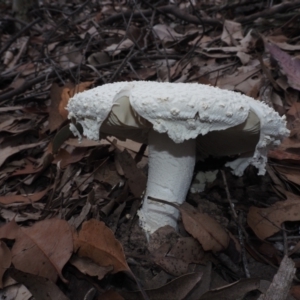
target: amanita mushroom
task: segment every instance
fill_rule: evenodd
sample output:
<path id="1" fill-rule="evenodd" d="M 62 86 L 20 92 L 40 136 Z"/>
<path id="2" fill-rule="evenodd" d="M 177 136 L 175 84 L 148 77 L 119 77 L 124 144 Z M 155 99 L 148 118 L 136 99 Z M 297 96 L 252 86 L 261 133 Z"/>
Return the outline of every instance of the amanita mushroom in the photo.
<path id="1" fill-rule="evenodd" d="M 239 158 L 227 164 L 232 168 L 235 175 L 241 176 L 248 165 L 254 165 L 258 170 L 259 175 L 265 174 L 265 167 L 267 160 L 267 151 L 271 148 L 278 145 L 289 132 L 286 128 L 285 118 L 263 103 L 242 94 L 205 85 L 194 83 L 163 83 L 138 81 L 140 82 L 121 82 L 103 85 L 75 95 L 68 103 L 69 119 L 74 119 L 83 127 L 83 135 L 92 140 L 99 140 L 99 133 L 129 139 L 148 144 L 149 150 L 149 168 L 147 185 L 142 206 L 139 212 L 140 224 L 145 231 L 150 234 L 164 225 L 169 225 L 176 228 L 179 212 L 174 208 L 149 199 L 151 197 L 181 204 L 184 202 L 191 183 L 197 153 L 204 158 L 209 154 L 218 156 L 240 154 Z M 70 128 L 76 135 L 80 135 L 72 123 Z"/>

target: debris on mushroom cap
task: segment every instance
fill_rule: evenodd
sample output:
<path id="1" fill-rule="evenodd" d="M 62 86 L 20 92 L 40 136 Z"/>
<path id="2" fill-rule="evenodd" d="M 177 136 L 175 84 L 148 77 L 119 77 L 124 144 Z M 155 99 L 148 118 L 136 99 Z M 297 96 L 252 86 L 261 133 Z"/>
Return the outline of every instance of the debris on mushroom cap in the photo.
<path id="1" fill-rule="evenodd" d="M 246 167 L 251 164 L 257 167 L 261 175 L 265 173 L 265 167 L 268 149 L 279 144 L 282 138 L 288 135 L 285 118 L 280 116 L 270 107 L 254 99 L 236 92 L 225 90 L 210 86 L 194 83 L 165 83 L 138 81 L 134 82 L 121 82 L 103 85 L 75 95 L 69 102 L 67 109 L 69 110 L 69 119 L 74 118 L 83 126 L 83 134 L 91 139 L 99 140 L 99 129 L 120 97 L 127 96 L 134 111 L 153 125 L 153 130 L 161 133 L 165 133 L 176 143 L 181 143 L 185 140 L 195 139 L 200 135 L 204 135 L 211 131 L 223 130 L 244 123 L 251 109 L 259 117 L 261 125 L 260 138 L 255 150 L 253 157 L 244 159 L 241 158 L 228 164 L 236 175 L 241 175 Z"/>

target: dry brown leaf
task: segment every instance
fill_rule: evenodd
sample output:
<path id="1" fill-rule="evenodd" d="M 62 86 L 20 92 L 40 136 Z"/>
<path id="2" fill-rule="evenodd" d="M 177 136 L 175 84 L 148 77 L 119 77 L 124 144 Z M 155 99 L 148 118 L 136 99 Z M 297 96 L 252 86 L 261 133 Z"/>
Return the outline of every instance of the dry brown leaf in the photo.
<path id="1" fill-rule="evenodd" d="M 22 106 L 8 106 L 6 107 L 1 107 L 0 110 L 1 113 L 6 112 L 13 111 L 22 110 L 25 108 Z"/>
<path id="2" fill-rule="evenodd" d="M 8 208 L 11 206 L 15 207 L 13 208 L 19 207 L 17 206 L 23 207 L 23 204 L 21 203 L 18 205 L 17 205 L 13 203 L 13 204 L 5 206 L 7 207 L 7 209 L 3 208 L 1 209 L 0 214 L 2 218 L 9 222 L 13 220 L 15 220 L 17 222 L 22 222 L 30 220 L 32 221 L 35 220 L 37 221 L 41 219 L 42 215 L 42 209 L 44 208 L 45 204 L 40 203 L 39 208 L 41 210 L 34 212 L 28 212 L 21 209 L 20 210 L 19 209 L 20 213 L 18 213 Z"/>
<path id="3" fill-rule="evenodd" d="M 62 274 L 62 269 L 71 256 L 73 249 L 72 232 L 70 226 L 65 220 L 55 219 L 48 219 L 36 223 L 30 227 L 20 227 L 19 231 L 12 249 L 13 261 L 15 268 L 24 272 L 45 277 L 55 282 L 58 275 L 65 283 L 66 281 Z"/>
<path id="4" fill-rule="evenodd" d="M 291 166 L 277 166 L 273 168 L 284 178 L 292 182 L 298 184 L 296 185 L 300 185 L 300 171 L 299 169 L 294 167 L 295 166 L 289 167 Z"/>
<path id="5" fill-rule="evenodd" d="M 114 236 L 113 232 L 106 226 L 104 222 L 101 222 L 94 219 L 84 222 L 80 231 L 76 234 L 74 234 L 74 251 L 81 257 L 87 257 L 91 259 L 100 266 L 104 267 L 113 266 L 114 268 L 112 273 L 116 273 L 122 271 L 128 271 L 130 270 L 125 257 L 122 246 L 118 240 Z"/>
<path id="6" fill-rule="evenodd" d="M 182 237 L 180 238 L 179 238 L 176 244 L 172 248 L 169 253 L 170 256 L 177 257 L 187 263 L 201 263 L 205 254 L 201 246 L 198 241 L 191 237 Z"/>
<path id="7" fill-rule="evenodd" d="M 292 286 L 290 290 L 291 297 L 292 296 L 293 296 L 295 300 L 299 300 L 300 298 L 300 285 L 298 284 L 299 285 Z"/>
<path id="8" fill-rule="evenodd" d="M 202 273 L 198 272 L 193 273 L 189 273 L 177 278 L 173 280 L 167 284 L 159 288 L 145 291 L 150 300 L 183 299 L 187 296 L 200 281 L 202 278 Z M 140 292 L 119 292 L 125 299 L 138 300 L 142 299 L 142 296 Z"/>
<path id="9" fill-rule="evenodd" d="M 60 163 L 60 168 L 64 169 L 65 168 L 70 164 L 78 162 L 84 157 L 86 153 L 86 149 L 84 148 L 76 148 L 69 152 L 66 150 L 61 148 L 55 157 L 55 158 L 52 163 L 56 165 L 59 161 Z"/>
<path id="10" fill-rule="evenodd" d="M 194 207 L 185 202 L 179 207 L 182 218 L 183 223 L 185 228 L 193 237 L 199 241 L 205 251 L 211 250 L 214 252 L 225 250 L 228 246 L 229 242 L 229 236 L 222 226 L 218 223 L 213 218 L 206 214 L 198 212 Z"/>
<path id="11" fill-rule="evenodd" d="M 124 176 L 127 178 L 129 187 L 131 191 L 135 197 L 140 197 L 144 191 L 146 186 L 146 183 L 147 179 L 144 173 L 139 169 L 138 169 L 134 160 L 128 152 L 129 151 L 125 150 L 124 151 L 116 153 L 116 157 L 124 172 Z"/>
<path id="12" fill-rule="evenodd" d="M 31 162 L 32 161 L 26 160 L 26 164 L 23 165 L 21 169 L 18 169 L 8 176 L 10 177 L 22 175 L 34 174 L 40 172 L 43 168 L 43 166 L 38 167 Z"/>
<path id="13" fill-rule="evenodd" d="M 0 296 L 3 298 L 1 299 L 10 300 L 32 300 L 32 295 L 29 291 L 24 285 L 20 284 L 13 284 L 8 286 L 7 286 L 2 290 L 0 292 Z"/>
<path id="14" fill-rule="evenodd" d="M 24 150 L 37 147 L 42 145 L 45 144 L 45 141 L 40 141 L 40 142 L 29 144 L 16 146 L 14 147 L 8 146 L 3 149 L 1 149 L 0 154 L 0 166 L 2 166 L 6 159 L 14 154 L 15 154 L 23 150 Z"/>
<path id="15" fill-rule="evenodd" d="M 0 241 L 0 289 L 4 288 L 3 287 L 3 280 L 2 282 L 3 276 L 4 274 L 9 267 L 10 267 L 12 258 L 11 252 L 10 250 L 4 242 Z"/>
<path id="16" fill-rule="evenodd" d="M 300 90 L 300 62 L 299 58 L 294 58 L 285 52 L 280 49 L 279 47 L 274 44 L 269 43 L 265 43 L 266 48 L 267 48 L 272 56 L 278 63 L 283 73 L 287 76 L 288 82 L 292 88 L 297 89 L 295 90 Z"/>
<path id="17" fill-rule="evenodd" d="M 177 33 L 174 29 L 169 26 L 165 24 L 157 24 L 152 27 L 152 30 L 154 34 L 154 38 L 157 39 L 161 40 L 164 45 L 168 45 L 169 42 L 173 43 L 180 39 L 184 37 L 184 35 Z"/>
<path id="18" fill-rule="evenodd" d="M 159 248 L 151 253 L 152 258 L 154 262 L 168 273 L 174 276 L 180 276 L 185 274 L 188 270 L 188 263 L 184 262 L 184 261 L 170 255 L 169 254 L 170 249 L 171 245 L 167 243 L 165 243 Z"/>
<path id="19" fill-rule="evenodd" d="M 247 219 L 248 224 L 258 237 L 263 240 L 271 236 L 277 232 L 281 230 L 281 224 L 286 221 L 300 221 L 300 203 L 299 199 L 290 199 L 283 201 L 279 201 L 273 205 L 267 208 L 250 207 Z"/>
<path id="20" fill-rule="evenodd" d="M 83 257 L 79 257 L 75 255 L 73 255 L 69 261 L 69 263 L 77 268 L 81 273 L 86 274 L 90 276 L 97 276 L 98 280 L 102 280 L 106 275 L 112 271 L 113 271 L 113 266 L 108 266 L 106 267 L 100 266 L 93 261 L 89 258 Z"/>
<path id="21" fill-rule="evenodd" d="M 0 227 L 0 238 L 1 240 L 3 238 L 12 240 L 16 239 L 17 236 L 19 231 L 19 227 L 15 220 L 13 220 Z"/>
<path id="22" fill-rule="evenodd" d="M 35 299 L 46 300 L 70 300 L 63 293 L 56 284 L 49 280 L 40 276 L 25 273 L 15 269 L 11 269 L 9 273 L 10 276 L 18 282 L 24 284 L 32 294 Z"/>
<path id="23" fill-rule="evenodd" d="M 268 153 L 268 157 L 280 160 L 288 160 L 292 161 L 293 160 L 297 162 L 300 162 L 300 155 L 298 154 L 291 153 L 286 151 L 287 150 L 276 149 L 274 150 L 270 150 Z"/>
<path id="24" fill-rule="evenodd" d="M 201 263 L 204 256 L 204 252 L 201 246 L 198 241 L 191 237 L 182 237 L 177 240 L 176 244 L 172 247 L 170 243 L 165 243 L 160 247 L 154 251 L 151 252 L 154 262 L 160 266 L 169 273 L 175 276 L 180 276 L 188 272 L 188 267 L 190 263 Z"/>
<path id="25" fill-rule="evenodd" d="M 98 300 L 125 300 L 121 295 L 116 292 L 112 290 L 109 290 L 100 295 L 101 298 L 98 298 Z"/>
<path id="26" fill-rule="evenodd" d="M 221 36 L 221 40 L 230 46 L 231 45 L 236 46 L 237 42 L 236 40 L 240 40 L 243 39 L 242 25 L 239 23 L 233 21 L 227 20 L 225 20 L 223 27 L 223 31 Z"/>
<path id="27" fill-rule="evenodd" d="M 63 122 L 67 119 L 68 111 L 67 113 L 66 107 L 70 98 L 72 97 L 77 93 L 82 92 L 89 88 L 93 84 L 93 80 L 89 82 L 84 82 L 77 85 L 69 82 L 63 86 L 59 86 L 57 83 L 53 83 L 50 91 L 51 103 L 49 110 L 49 127 L 51 132 L 59 128 Z"/>
<path id="28" fill-rule="evenodd" d="M 42 199 L 46 194 L 49 190 L 48 188 L 44 190 L 33 194 L 21 195 L 14 195 L 0 196 L 0 203 L 4 205 L 8 205 L 13 203 L 17 203 L 30 204 L 34 202 L 36 202 Z"/>
<path id="29" fill-rule="evenodd" d="M 201 296 L 199 300 L 220 300 L 218 299 L 226 300 L 239 299 L 243 299 L 246 294 L 251 291 L 256 290 L 264 291 L 265 287 L 268 282 L 264 280 L 250 278 L 248 279 L 243 279 L 236 282 L 220 288 L 209 291 L 203 295 Z"/>
<path id="30" fill-rule="evenodd" d="M 119 54 L 123 51 L 121 50 L 127 50 L 131 48 L 134 44 L 134 42 L 127 38 L 117 44 L 112 44 L 106 47 L 104 50 L 105 51 L 109 53 L 109 55 L 114 56 Z"/>
<path id="31" fill-rule="evenodd" d="M 87 59 L 88 63 L 93 66 L 110 62 L 110 58 L 108 54 L 104 52 L 93 52 Z"/>

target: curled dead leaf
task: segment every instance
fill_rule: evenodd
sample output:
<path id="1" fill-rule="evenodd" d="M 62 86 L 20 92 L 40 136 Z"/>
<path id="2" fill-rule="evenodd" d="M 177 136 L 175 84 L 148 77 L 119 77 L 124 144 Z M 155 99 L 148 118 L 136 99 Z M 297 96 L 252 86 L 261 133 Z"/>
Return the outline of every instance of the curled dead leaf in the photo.
<path id="1" fill-rule="evenodd" d="M 106 226 L 104 222 L 98 221 L 92 218 L 91 220 L 84 222 L 80 231 L 73 236 L 74 240 L 74 251 L 81 257 L 87 257 L 91 259 L 100 266 L 104 267 L 113 266 L 114 268 L 112 273 L 116 273 L 122 271 L 128 271 L 130 270 L 125 257 L 121 243 L 115 238 L 113 232 Z"/>
<path id="2" fill-rule="evenodd" d="M 85 257 L 79 257 L 75 255 L 73 255 L 69 262 L 71 264 L 77 268 L 80 272 L 84 274 L 88 274 L 90 276 L 97 276 L 98 280 L 102 280 L 105 275 L 109 273 L 113 270 L 113 266 L 104 267 L 100 266 L 94 262 L 90 259 Z"/>
<path id="3" fill-rule="evenodd" d="M 300 79 L 300 62 L 299 58 L 296 57 L 294 58 L 285 52 L 280 49 L 277 45 L 270 43 L 265 43 L 266 48 L 267 48 L 272 56 L 278 63 L 283 73 L 287 76 L 288 82 L 292 88 L 297 89 L 295 90 L 300 90 L 300 83 L 299 85 Z"/>
<path id="4" fill-rule="evenodd" d="M 0 241 L 0 289 L 4 288 L 3 287 L 3 284 L 2 279 L 4 274 L 6 270 L 10 267 L 12 258 L 11 252 L 10 250 L 4 242 Z"/>
<path id="5" fill-rule="evenodd" d="M 300 203 L 298 199 L 289 200 L 289 199 L 285 201 L 279 201 L 273 205 L 267 208 L 263 208 L 255 207 L 254 206 L 250 207 L 247 219 L 248 224 L 258 237 L 263 240 L 271 236 L 280 230 L 281 230 L 281 224 L 286 221 L 300 221 Z"/>
<path id="6" fill-rule="evenodd" d="M 63 86 L 59 86 L 57 83 L 53 83 L 50 91 L 51 103 L 49 110 L 49 127 L 51 132 L 59 128 L 62 123 L 67 119 L 68 113 L 65 108 L 67 105 L 70 98 L 74 96 L 74 94 L 85 91 L 87 89 L 93 84 L 93 81 L 84 82 L 77 85 L 70 82 L 67 83 Z"/>
<path id="7" fill-rule="evenodd" d="M 12 248 L 12 261 L 16 269 L 35 275 L 38 275 L 49 279 L 55 282 L 58 275 L 65 283 L 66 281 L 62 274 L 62 269 L 71 256 L 73 250 L 72 233 L 70 226 L 65 220 L 55 219 L 49 219 L 34 223 L 32 227 L 19 227 L 18 233 L 16 236 L 15 242 Z"/>
<path id="8" fill-rule="evenodd" d="M 189 204 L 185 202 L 179 208 L 182 218 L 183 223 L 186 230 L 195 238 L 199 241 L 205 251 L 209 251 L 210 250 L 214 252 L 225 250 L 228 246 L 230 238 L 228 234 L 218 222 L 208 215 L 204 213 L 201 213 Z"/>

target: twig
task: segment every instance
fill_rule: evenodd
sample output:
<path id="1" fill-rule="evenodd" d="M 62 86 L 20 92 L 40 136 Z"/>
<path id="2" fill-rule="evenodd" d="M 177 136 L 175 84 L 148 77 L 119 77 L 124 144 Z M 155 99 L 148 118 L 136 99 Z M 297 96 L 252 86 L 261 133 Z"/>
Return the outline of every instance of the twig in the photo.
<path id="1" fill-rule="evenodd" d="M 287 2 L 276 5 L 272 7 L 259 12 L 253 14 L 249 16 L 240 17 L 235 19 L 236 22 L 245 23 L 247 23 L 255 20 L 259 18 L 268 17 L 274 17 L 274 13 L 275 14 L 287 11 L 288 10 L 292 10 L 297 8 L 300 7 L 300 1 L 297 1 L 293 2 Z"/>
<path id="2" fill-rule="evenodd" d="M 227 197 L 227 199 L 229 203 L 233 216 L 236 222 L 237 220 L 238 222 L 238 216 L 235 210 L 234 206 L 232 202 L 231 197 L 228 186 L 226 176 L 224 170 L 221 170 L 222 178 L 223 178 L 223 182 L 224 184 Z"/>
<path id="3" fill-rule="evenodd" d="M 246 277 L 247 278 L 251 278 L 251 275 L 248 267 L 248 263 L 246 253 L 245 243 L 245 239 L 243 235 L 242 231 L 239 226 L 238 228 L 238 232 L 240 245 L 241 245 L 241 255 L 242 259 L 243 267 Z M 242 221 L 243 215 L 243 213 L 240 213 L 239 216 L 239 224 L 242 224 L 243 220 Z"/>
<path id="4" fill-rule="evenodd" d="M 54 70 L 49 73 L 41 75 L 35 78 L 28 81 L 18 88 L 11 91 L 5 92 L 7 93 L 0 94 L 0 104 L 7 100 L 8 99 L 12 99 L 13 97 L 22 93 L 36 84 L 37 84 L 45 80 L 52 79 L 56 77 L 58 71 L 58 74 L 62 74 L 67 72 L 71 72 L 77 69 L 78 65 L 75 66 L 67 70 L 63 69 L 64 70 Z M 166 58 L 162 55 L 154 55 L 134 57 L 139 52 L 135 52 L 132 57 L 129 57 L 129 60 L 126 61 L 123 59 L 97 65 L 93 66 L 97 69 L 100 69 L 120 64 L 120 69 L 124 66 L 126 62 L 130 60 L 134 61 L 138 61 L 144 59 L 153 60 Z M 168 60 L 169 59 L 180 59 L 181 57 L 182 56 L 176 55 L 167 55 Z M 86 68 L 90 68 L 82 64 L 82 68 Z"/>
<path id="5" fill-rule="evenodd" d="M 283 231 L 282 229 L 283 242 L 284 250 L 284 255 L 287 256 L 288 254 L 288 248 L 287 235 L 285 225 L 283 222 L 282 227 Z"/>
<path id="6" fill-rule="evenodd" d="M 180 19 L 193 24 L 201 25 L 203 23 L 202 22 L 207 25 L 220 27 L 222 25 L 220 21 L 215 19 L 211 19 L 203 18 L 201 23 L 197 17 L 189 14 L 184 13 L 184 12 L 175 6 L 171 5 L 165 5 L 167 6 L 163 6 L 156 8 L 157 12 L 171 14 Z M 141 13 L 145 16 L 151 16 L 153 11 L 154 10 L 150 9 L 148 10 L 140 10 L 142 11 L 136 13 L 132 13 L 132 11 L 122 12 L 124 13 L 115 14 L 99 22 L 99 25 L 107 25 L 122 20 L 124 16 L 125 17 L 127 18 L 131 16 L 131 14 L 133 18 L 137 18 L 141 17 Z"/>
<path id="7" fill-rule="evenodd" d="M 246 277 L 249 278 L 251 277 L 249 272 L 247 260 L 246 256 L 245 245 L 244 241 L 248 236 L 246 231 L 242 224 L 242 220 L 241 219 L 242 215 L 238 216 L 235 210 L 234 206 L 232 202 L 231 197 L 228 186 L 226 176 L 224 170 L 221 170 L 221 172 L 223 179 L 224 184 L 226 193 L 227 195 L 227 199 L 231 208 L 232 213 L 235 221 L 237 225 L 238 231 L 239 240 L 242 250 L 242 254 L 241 252 L 242 257 L 243 267 Z"/>
<path id="8" fill-rule="evenodd" d="M 132 47 L 130 51 L 124 59 L 120 65 L 111 77 L 109 81 L 108 82 L 110 83 L 114 81 L 117 76 L 121 71 L 127 62 L 129 62 L 134 56 L 138 54 L 138 52 L 131 53 L 134 51 L 134 47 Z"/>
<path id="9" fill-rule="evenodd" d="M 292 282 L 296 271 L 295 264 L 291 259 L 286 256 L 285 256 L 281 262 L 280 266 L 277 273 L 274 277 L 272 282 L 266 293 L 261 295 L 258 299 L 259 300 L 280 300 L 287 299 Z"/>
<path id="10" fill-rule="evenodd" d="M 6 17 L 4 18 L 0 18 L 0 21 L 10 21 L 19 23 L 24 26 L 25 26 L 25 27 L 29 25 L 28 23 L 24 21 L 17 18 L 10 17 Z M 41 34 L 45 33 L 43 31 L 37 28 L 32 28 L 32 30 L 37 32 L 37 33 Z"/>
<path id="11" fill-rule="evenodd" d="M 230 2 L 223 5 L 218 6 L 214 6 L 205 10 L 207 13 L 212 12 L 222 11 L 227 10 L 233 9 L 238 7 L 239 8 L 246 5 L 252 5 L 256 3 L 262 4 L 261 3 L 263 2 L 260 0 L 254 0 L 256 1 L 250 0 L 239 0 L 239 1 L 232 3 Z"/>
<path id="12" fill-rule="evenodd" d="M 41 21 L 40 17 L 39 19 L 38 17 L 37 19 L 28 24 L 28 25 L 19 31 L 4 45 L 0 51 L 0 57 L 1 57 L 3 53 L 9 49 L 12 43 L 16 40 L 24 33 L 37 23 Z"/>

